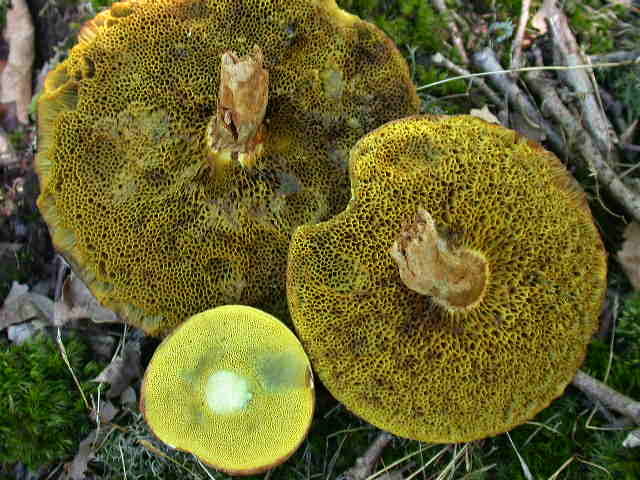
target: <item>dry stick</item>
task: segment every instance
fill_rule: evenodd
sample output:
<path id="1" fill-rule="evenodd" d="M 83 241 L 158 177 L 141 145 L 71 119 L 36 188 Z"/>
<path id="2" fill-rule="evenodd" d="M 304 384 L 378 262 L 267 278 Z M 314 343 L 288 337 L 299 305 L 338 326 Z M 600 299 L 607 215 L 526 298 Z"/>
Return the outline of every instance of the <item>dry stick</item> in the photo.
<path id="1" fill-rule="evenodd" d="M 570 69 L 559 73 L 573 89 L 576 95 L 587 131 L 595 139 L 596 145 L 608 161 L 614 150 L 615 134 L 596 97 L 597 86 L 584 69 Z M 569 27 L 567 18 L 557 6 L 554 0 L 545 0 L 545 4 L 549 4 L 547 20 L 552 39 L 554 54 L 554 63 L 570 66 L 585 64 L 585 60 L 574 36 Z"/>
<path id="2" fill-rule="evenodd" d="M 623 133 L 627 128 L 626 122 L 623 117 L 624 116 L 623 112 L 624 108 L 621 102 L 615 99 L 611 93 L 604 89 L 600 89 L 600 94 L 605 106 L 606 110 L 608 113 L 618 132 L 619 133 Z"/>
<path id="3" fill-rule="evenodd" d="M 571 69 L 586 69 L 620 67 L 630 65 L 640 65 L 640 57 L 634 60 L 622 62 L 576 65 L 570 67 L 563 65 L 552 65 L 544 66 L 540 65 L 520 68 L 514 70 L 510 69 L 485 72 L 478 72 L 460 76 L 451 77 L 424 85 L 417 87 L 416 91 L 422 91 L 446 83 L 462 79 L 463 80 L 475 77 L 485 77 L 501 74 L 510 74 L 515 72 L 544 71 L 563 71 Z"/>
<path id="4" fill-rule="evenodd" d="M 440 53 L 436 53 L 430 58 L 435 65 L 441 66 L 458 75 L 469 75 L 470 72 L 452 62 Z M 505 109 L 505 105 L 501 98 L 481 79 L 476 77 L 469 78 L 472 83 L 482 90 L 489 99 L 501 110 Z"/>
<path id="5" fill-rule="evenodd" d="M 544 99 L 542 106 L 542 111 L 551 117 L 563 127 L 568 137 L 574 140 L 577 150 L 595 173 L 597 177 L 617 200 L 623 205 L 636 221 L 640 221 L 640 195 L 632 190 L 622 182 L 615 172 L 606 161 L 602 153 L 596 146 L 592 138 L 584 129 L 562 102 L 557 93 L 553 82 L 541 71 L 531 71 L 526 76 L 527 83 L 537 95 Z"/>
<path id="6" fill-rule="evenodd" d="M 522 43 L 523 41 L 527 23 L 529 18 L 530 0 L 523 0 L 521 9 L 521 13 L 518 26 L 512 47 L 511 69 L 514 69 L 523 66 L 522 55 Z"/>
<path id="7" fill-rule="evenodd" d="M 640 425 L 640 402 L 639 402 L 616 391 L 585 373 L 579 370 L 572 381 L 573 385 L 589 396 L 595 398 L 607 407 L 633 420 L 635 423 Z"/>
<path id="8" fill-rule="evenodd" d="M 469 64 L 469 58 L 466 52 L 459 29 L 456 24 L 446 6 L 444 0 L 433 0 L 433 4 L 440 13 L 447 21 L 447 26 L 451 35 L 453 43 L 461 57 L 463 64 Z"/>
<path id="9" fill-rule="evenodd" d="M 387 432 L 381 432 L 367 450 L 364 455 L 360 457 L 356 460 L 355 465 L 340 476 L 340 480 L 364 480 L 371 475 L 379 459 L 387 445 L 391 442 L 394 436 Z"/>
<path id="10" fill-rule="evenodd" d="M 527 120 L 531 124 L 535 127 L 541 129 L 547 136 L 547 138 L 556 151 L 561 151 L 564 147 L 564 143 L 553 127 L 545 120 L 536 107 L 529 99 L 510 76 L 504 73 L 497 73 L 489 76 L 494 85 L 507 96 L 509 101 Z M 477 67 L 485 72 L 494 72 L 503 70 L 494 53 L 489 47 L 473 54 L 473 62 Z"/>
<path id="11" fill-rule="evenodd" d="M 592 55 L 588 57 L 590 63 L 618 62 L 622 62 L 633 61 L 640 58 L 640 50 L 635 50 L 633 51 L 624 51 L 612 52 L 607 54 L 597 55 Z"/>

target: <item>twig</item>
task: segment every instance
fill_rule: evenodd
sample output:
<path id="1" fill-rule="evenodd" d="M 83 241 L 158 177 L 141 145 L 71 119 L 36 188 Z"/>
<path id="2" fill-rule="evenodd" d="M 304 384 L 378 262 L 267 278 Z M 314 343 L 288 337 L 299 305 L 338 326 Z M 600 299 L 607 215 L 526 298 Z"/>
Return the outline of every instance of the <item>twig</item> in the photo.
<path id="1" fill-rule="evenodd" d="M 535 106 L 518 86 L 514 80 L 508 75 L 495 73 L 495 72 L 503 70 L 494 53 L 490 48 L 486 48 L 473 54 L 473 62 L 480 69 L 486 72 L 494 72 L 490 77 L 493 84 L 506 95 L 509 101 L 527 120 L 533 127 L 542 130 L 546 135 L 548 140 L 556 151 L 562 150 L 564 144 L 560 136 L 556 133 L 554 128 L 544 118 Z"/>
<path id="2" fill-rule="evenodd" d="M 452 17 L 445 4 L 444 0 L 433 0 L 433 4 L 442 16 L 446 19 L 448 28 L 452 38 L 453 43 L 457 50 L 464 64 L 469 64 L 469 58 L 466 52 L 460 32 L 455 22 L 451 19 Z"/>
<path id="3" fill-rule="evenodd" d="M 592 55 L 588 57 L 589 61 L 592 63 L 615 62 L 621 62 L 634 61 L 640 57 L 640 50 L 636 50 L 632 51 L 624 51 L 612 52 L 607 54 L 597 55 Z"/>
<path id="4" fill-rule="evenodd" d="M 386 446 L 390 443 L 394 436 L 387 432 L 381 432 L 363 455 L 357 459 L 353 467 L 352 467 L 340 476 L 340 480 L 364 480 L 371 475 Z"/>
<path id="5" fill-rule="evenodd" d="M 579 370 L 572 381 L 573 385 L 589 396 L 595 398 L 609 408 L 623 415 L 632 419 L 635 423 L 640 425 L 640 402 L 639 402 L 616 391 L 585 373 Z"/>
<path id="6" fill-rule="evenodd" d="M 590 135 L 594 138 L 597 148 L 609 159 L 614 152 L 614 144 L 619 143 L 615 139 L 615 134 L 596 96 L 597 90 L 597 85 L 593 79 L 588 76 L 587 71 L 580 69 L 568 69 L 561 73 L 566 82 L 573 88 L 580 108 L 585 126 Z M 569 27 L 567 18 L 557 6 L 554 0 L 545 0 L 545 8 L 548 13 L 547 20 L 553 43 L 554 57 L 554 62 L 571 66 L 584 64 L 585 60 L 580 50 L 577 42 Z"/>
<path id="7" fill-rule="evenodd" d="M 626 130 L 627 126 L 623 118 L 623 107 L 622 103 L 616 100 L 611 93 L 604 89 L 600 89 L 601 98 L 604 102 L 605 107 L 619 134 Z"/>
<path id="8" fill-rule="evenodd" d="M 637 221 L 640 221 L 640 196 L 620 180 L 616 173 L 605 160 L 604 156 L 596 146 L 592 138 L 561 101 L 552 82 L 541 72 L 531 72 L 526 75 L 527 84 L 544 100 L 542 104 L 542 111 L 550 116 L 564 128 L 568 137 L 573 139 L 578 151 L 598 178 L 611 193 Z"/>
<path id="9" fill-rule="evenodd" d="M 452 62 L 440 53 L 436 53 L 431 58 L 432 62 L 437 65 L 445 67 L 448 70 L 459 75 L 469 75 L 470 72 Z M 502 99 L 482 80 L 482 79 L 475 78 L 471 78 L 471 82 L 483 91 L 486 96 L 501 110 L 505 109 L 505 105 Z"/>
<path id="10" fill-rule="evenodd" d="M 521 13 L 517 30 L 512 46 L 511 68 L 513 69 L 521 67 L 523 63 L 522 58 L 522 45 L 527 24 L 529 17 L 529 12 L 531 1 L 529 0 L 523 0 L 522 2 Z"/>
<path id="11" fill-rule="evenodd" d="M 630 65 L 640 65 L 640 58 L 622 62 L 615 62 L 595 64 L 585 64 L 569 66 L 563 65 L 538 66 L 524 67 L 516 69 L 503 69 L 492 71 L 473 73 L 466 75 L 451 77 L 424 85 L 417 87 L 417 91 L 419 91 L 431 88 L 435 86 L 461 79 L 465 79 L 473 77 L 480 77 L 517 72 L 544 71 L 561 71 L 573 69 L 584 69 L 605 68 L 618 67 Z"/>
<path id="12" fill-rule="evenodd" d="M 630 144 L 622 144 L 621 147 L 625 149 L 629 150 L 633 152 L 640 152 L 640 145 Z M 640 164 L 637 164 L 629 169 L 629 170 L 622 175 L 623 176 L 627 175 L 627 174 L 636 169 L 640 167 Z"/>

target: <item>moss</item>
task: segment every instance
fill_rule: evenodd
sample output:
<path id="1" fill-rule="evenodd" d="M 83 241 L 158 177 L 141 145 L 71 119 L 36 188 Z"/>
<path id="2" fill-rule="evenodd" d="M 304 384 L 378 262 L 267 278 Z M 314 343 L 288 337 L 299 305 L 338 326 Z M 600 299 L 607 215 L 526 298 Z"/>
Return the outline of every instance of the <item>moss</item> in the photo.
<path id="1" fill-rule="evenodd" d="M 450 51 L 445 42 L 448 37 L 445 20 L 433 9 L 430 2 L 419 0 L 407 0 L 400 2 L 394 2 L 386 0 L 337 0 L 340 6 L 363 19 L 374 23 L 388 34 L 401 49 L 406 56 L 410 57 L 409 52 L 414 49 L 417 68 L 414 72 L 414 81 L 419 85 L 423 85 L 447 77 L 445 70 L 429 66 L 428 57 L 437 52 L 443 52 L 458 62 L 455 51 Z M 465 82 L 450 82 L 434 89 L 428 93 L 444 95 L 464 92 L 466 88 Z"/>
<path id="2" fill-rule="evenodd" d="M 638 373 L 640 369 L 640 293 L 636 293 L 623 302 L 622 311 L 619 317 L 614 336 L 613 352 L 611 358 L 611 366 L 607 379 L 607 384 L 618 391 L 634 398 L 640 398 L 640 377 Z M 591 344 L 587 361 L 584 367 L 589 374 L 599 379 L 603 379 L 607 373 L 609 362 L 611 345 L 595 340 Z"/>
<path id="3" fill-rule="evenodd" d="M 571 26 L 576 32 L 578 42 L 583 50 L 589 54 L 608 53 L 615 49 L 632 48 L 633 44 L 637 45 L 639 34 L 634 32 L 637 28 L 639 20 L 631 8 L 620 5 L 612 5 L 608 2 L 597 0 L 580 1 L 570 0 L 565 3 L 564 8 L 569 18 Z M 619 35 L 620 31 L 626 23 L 624 35 Z"/>
<path id="4" fill-rule="evenodd" d="M 33 469 L 72 454 L 82 436 L 90 427 L 86 410 L 81 398 L 77 393 L 75 384 L 53 340 L 44 336 L 39 337 L 20 346 L 11 346 L 0 351 L 0 464 L 20 461 Z M 72 367 L 81 380 L 91 378 L 99 373 L 99 365 L 89 361 L 89 351 L 87 346 L 77 338 L 72 338 L 64 344 Z M 84 382 L 83 386 L 85 393 L 95 389 L 95 385 Z"/>

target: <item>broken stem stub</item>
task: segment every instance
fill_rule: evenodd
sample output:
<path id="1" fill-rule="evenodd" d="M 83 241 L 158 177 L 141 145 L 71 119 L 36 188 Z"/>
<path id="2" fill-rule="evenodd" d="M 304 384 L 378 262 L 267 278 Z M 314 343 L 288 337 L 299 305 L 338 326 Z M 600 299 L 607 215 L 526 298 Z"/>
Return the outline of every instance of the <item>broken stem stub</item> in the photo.
<path id="1" fill-rule="evenodd" d="M 459 311 L 471 309 L 481 301 L 485 293 L 489 275 L 488 262 L 481 253 L 470 249 L 454 247 L 448 238 L 439 232 L 431 215 L 420 207 L 413 223 L 404 226 L 389 252 L 398 265 L 402 282 L 410 289 L 421 294 L 431 296 L 434 302 L 450 310 Z"/>
<path id="2" fill-rule="evenodd" d="M 263 124 L 268 100 L 268 72 L 263 66 L 263 52 L 257 44 L 251 53 L 241 58 L 235 52 L 229 51 L 222 54 L 221 61 L 219 92 L 216 113 L 209 122 L 206 133 L 206 140 L 209 151 L 208 161 L 216 176 L 237 162 L 243 167 L 252 167 L 261 153 L 267 130 Z"/>

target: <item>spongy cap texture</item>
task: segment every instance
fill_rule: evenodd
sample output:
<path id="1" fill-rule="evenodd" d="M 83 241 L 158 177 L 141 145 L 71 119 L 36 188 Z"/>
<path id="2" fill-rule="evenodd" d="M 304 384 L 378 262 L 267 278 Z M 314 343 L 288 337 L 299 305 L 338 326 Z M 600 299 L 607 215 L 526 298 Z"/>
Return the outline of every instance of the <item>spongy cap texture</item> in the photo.
<path id="1" fill-rule="evenodd" d="M 142 390 L 141 408 L 152 431 L 163 441 L 181 450 L 193 453 L 208 464 L 226 472 L 244 474 L 265 470 L 286 460 L 302 442 L 310 426 L 314 407 L 314 390 L 309 361 L 299 341 L 285 325 L 269 314 L 247 306 L 228 305 L 197 314 L 179 326 L 157 349 L 145 374 Z M 243 401 L 212 408 L 210 400 L 211 383 L 220 383 L 221 379 L 229 388 L 218 389 L 217 394 L 237 397 L 237 389 L 246 390 Z"/>
<path id="2" fill-rule="evenodd" d="M 429 442 L 465 442 L 504 432 L 532 417 L 562 392 L 584 359 L 587 345 L 597 326 L 606 284 L 606 255 L 583 193 L 555 156 L 510 130 L 470 117 L 426 117 L 393 121 L 359 140 L 350 155 L 352 198 L 347 209 L 328 222 L 299 227 L 293 236 L 288 266 L 288 297 L 295 327 L 322 382 L 345 406 L 376 426 L 401 436 Z M 483 254 L 489 269 L 486 291 L 479 304 L 463 312 L 447 309 L 406 287 L 389 252 L 404 224 L 412 222 L 419 208 L 425 209 L 453 245 Z"/>
<path id="3" fill-rule="evenodd" d="M 417 112 L 419 103 L 404 60 L 389 39 L 374 26 L 338 9 L 333 0 L 145 0 L 117 3 L 85 26 L 68 59 L 49 74 L 39 105 L 39 151 L 36 163 L 42 186 L 38 204 L 50 228 L 56 246 L 74 266 L 100 301 L 122 314 L 128 322 L 158 336 L 169 331 L 188 316 L 217 304 L 239 303 L 274 309 L 274 299 L 283 299 L 287 249 L 293 227 L 325 219 L 344 208 L 348 199 L 347 152 L 359 137 L 388 120 Z M 243 57 L 256 46 L 260 47 L 269 76 L 269 101 L 264 123 L 267 133 L 263 154 L 252 169 L 235 164 L 227 176 L 214 182 L 208 166 L 205 130 L 216 109 L 221 54 L 230 50 Z"/>

